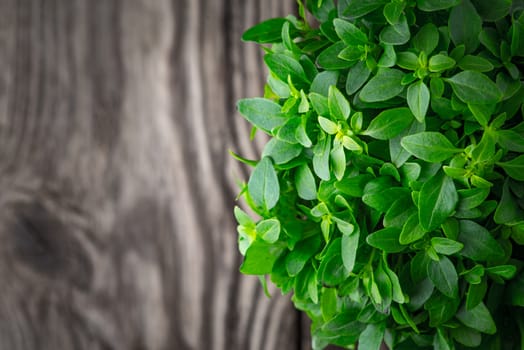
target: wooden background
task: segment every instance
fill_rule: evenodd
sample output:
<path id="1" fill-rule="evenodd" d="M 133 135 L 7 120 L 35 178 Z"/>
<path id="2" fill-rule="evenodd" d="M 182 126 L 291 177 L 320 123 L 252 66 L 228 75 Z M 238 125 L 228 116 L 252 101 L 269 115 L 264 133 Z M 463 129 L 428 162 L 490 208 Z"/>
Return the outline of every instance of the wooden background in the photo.
<path id="1" fill-rule="evenodd" d="M 292 350 L 309 349 L 307 321 L 292 308 L 287 297 L 265 298 L 257 279 L 239 275 L 240 258 L 236 245 L 236 227 L 231 213 L 237 191 L 236 181 L 245 180 L 248 173 L 227 155 L 228 148 L 252 157 L 260 151 L 260 142 L 249 143 L 249 127 L 234 110 L 238 98 L 261 95 L 265 78 L 259 47 L 239 41 L 242 31 L 262 19 L 295 12 L 293 0 L 0 0 L 0 350 L 73 350 L 242 349 Z"/>

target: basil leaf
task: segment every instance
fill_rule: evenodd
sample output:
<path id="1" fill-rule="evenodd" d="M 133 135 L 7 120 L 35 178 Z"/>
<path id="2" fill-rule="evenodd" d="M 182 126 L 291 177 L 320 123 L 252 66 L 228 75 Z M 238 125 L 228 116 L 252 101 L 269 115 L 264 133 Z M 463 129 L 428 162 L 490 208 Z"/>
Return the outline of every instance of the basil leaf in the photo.
<path id="1" fill-rule="evenodd" d="M 466 55 L 457 64 L 460 69 L 467 71 L 488 72 L 494 69 L 494 67 L 492 63 L 486 59 L 479 56 Z"/>
<path id="2" fill-rule="evenodd" d="M 516 157 L 509 161 L 505 162 L 499 162 L 496 164 L 503 168 L 507 175 L 516 180 L 520 181 L 524 181 L 524 154 Z"/>
<path id="3" fill-rule="evenodd" d="M 455 154 L 462 151 L 461 149 L 454 147 L 452 143 L 442 134 L 438 132 L 422 132 L 417 134 L 406 136 L 401 140 L 401 144 L 404 149 L 416 157 L 428 162 L 436 163 L 441 162 L 452 157 Z"/>
<path id="4" fill-rule="evenodd" d="M 456 316 L 458 320 L 468 327 L 479 331 L 488 334 L 496 334 L 496 326 L 490 313 L 488 309 L 482 301 L 474 308 L 468 311 L 464 306 L 458 311 Z"/>
<path id="5" fill-rule="evenodd" d="M 450 329 L 451 336 L 459 343 L 468 347 L 474 348 L 481 346 L 482 336 L 479 332 L 467 327 L 460 327 L 458 328 L 454 328 Z"/>
<path id="6" fill-rule="evenodd" d="M 303 149 L 300 144 L 293 144 L 286 142 L 278 140 L 280 139 L 272 138 L 266 145 L 263 150 L 262 157 L 271 157 L 275 164 L 284 164 L 299 156 Z"/>
<path id="7" fill-rule="evenodd" d="M 426 230 L 423 229 L 419 222 L 418 213 L 413 213 L 406 221 L 402 229 L 399 239 L 399 243 L 406 245 L 416 241 L 424 237 Z"/>
<path id="8" fill-rule="evenodd" d="M 524 223 L 524 210 L 517 205 L 517 199 L 509 189 L 509 180 L 506 180 L 503 186 L 502 196 L 493 218 L 494 218 L 495 223 L 499 224 L 510 225 L 514 225 Z"/>
<path id="9" fill-rule="evenodd" d="M 439 35 L 438 28 L 432 23 L 425 24 L 413 38 L 413 44 L 416 49 L 428 55 L 433 52 L 433 50 L 437 47 L 439 39 Z"/>
<path id="10" fill-rule="evenodd" d="M 281 246 L 269 243 L 263 241 L 255 240 L 246 251 L 245 258 L 240 268 L 241 273 L 252 275 L 262 275 L 271 273 L 274 263 L 280 256 L 284 250 Z"/>
<path id="11" fill-rule="evenodd" d="M 415 117 L 420 123 L 424 122 L 427 111 L 429 106 L 430 98 L 430 92 L 428 88 L 423 81 L 419 81 L 412 84 L 408 87 L 407 94 L 407 102 L 409 107 L 411 111 Z"/>
<path id="12" fill-rule="evenodd" d="M 360 350 L 380 350 L 384 336 L 386 328 L 386 324 L 382 322 L 377 324 L 371 323 L 367 325 L 367 326 L 361 334 L 359 338 L 359 346 L 358 344 Z"/>
<path id="13" fill-rule="evenodd" d="M 427 231 L 431 231 L 439 227 L 453 212 L 458 202 L 458 195 L 453 180 L 440 171 L 423 185 L 420 193 L 418 207 L 419 205 L 419 218 L 422 228 Z"/>
<path id="14" fill-rule="evenodd" d="M 338 70 L 348 68 L 353 66 L 357 62 L 344 60 L 338 57 L 341 51 L 346 48 L 346 43 L 340 41 L 325 49 L 318 55 L 317 60 L 317 64 L 321 67 L 328 70 Z"/>
<path id="15" fill-rule="evenodd" d="M 456 253 L 463 249 L 464 245 L 461 243 L 447 238 L 439 237 L 433 237 L 431 240 L 431 244 L 437 253 L 447 255 L 451 255 Z"/>
<path id="16" fill-rule="evenodd" d="M 389 109 L 382 112 L 373 119 L 367 129 L 361 134 L 367 135 L 380 140 L 387 140 L 399 135 L 402 131 L 410 126 L 413 120 L 413 115 L 408 108 L 402 107 L 400 108 Z"/>
<path id="17" fill-rule="evenodd" d="M 299 197 L 306 200 L 313 200 L 317 198 L 317 191 L 315 179 L 313 174 L 307 164 L 303 164 L 296 170 L 295 177 L 295 181 Z"/>
<path id="18" fill-rule="evenodd" d="M 342 93 L 334 85 L 329 88 L 328 101 L 328 105 L 331 115 L 336 119 L 343 120 L 347 120 L 349 116 L 351 111 L 350 104 Z"/>
<path id="19" fill-rule="evenodd" d="M 333 22 L 334 27 L 337 34 L 340 39 L 347 45 L 351 46 L 364 45 L 368 43 L 368 39 L 366 35 L 358 28 L 352 23 L 342 19 L 336 18 Z"/>
<path id="20" fill-rule="evenodd" d="M 454 59 L 446 55 L 442 54 L 436 54 L 429 59 L 429 64 L 428 69 L 429 67 L 430 72 L 442 72 L 449 69 L 453 68 L 455 66 L 456 62 Z"/>
<path id="21" fill-rule="evenodd" d="M 253 201 L 257 206 L 266 210 L 272 209 L 278 201 L 280 194 L 280 189 L 277 176 L 269 157 L 264 157 L 257 165 L 252 173 L 248 182 L 248 192 Z"/>
<path id="22" fill-rule="evenodd" d="M 423 307 L 428 311 L 430 320 L 428 324 L 432 327 L 436 327 L 450 320 L 454 316 L 458 309 L 459 305 L 459 299 L 450 298 L 436 291 L 427 301 Z M 433 283 L 429 280 L 429 284 L 431 284 L 431 289 L 427 289 L 433 291 L 434 287 Z"/>
<path id="23" fill-rule="evenodd" d="M 404 75 L 404 73 L 398 70 L 389 68 L 385 68 L 381 70 L 380 69 L 377 75 L 370 79 L 362 89 L 359 98 L 365 102 L 376 102 L 388 100 L 396 96 L 402 92 L 404 88 L 400 83 Z"/>
<path id="24" fill-rule="evenodd" d="M 355 19 L 363 16 L 377 9 L 385 4 L 387 2 L 384 0 L 348 0 L 342 15 Z"/>
<path id="25" fill-rule="evenodd" d="M 524 57 L 524 13 L 521 13 L 518 19 L 514 20 L 512 26 L 511 56 L 517 56 Z"/>
<path id="26" fill-rule="evenodd" d="M 345 268 L 342 260 L 341 253 L 341 238 L 335 238 L 329 245 L 325 255 L 323 258 L 319 267 L 318 274 L 322 282 L 327 286 L 335 286 L 340 284 L 348 277 L 349 273 Z"/>
<path id="27" fill-rule="evenodd" d="M 408 42 L 410 38 L 410 32 L 406 17 L 405 15 L 401 15 L 398 22 L 395 24 L 386 26 L 381 32 L 379 36 L 381 42 L 385 44 L 392 45 L 402 45 Z"/>
<path id="28" fill-rule="evenodd" d="M 323 180 L 327 181 L 331 178 L 329 163 L 331 147 L 331 137 L 324 134 L 320 134 L 323 135 L 319 139 L 318 143 L 313 149 L 313 168 L 316 175 Z"/>
<path id="29" fill-rule="evenodd" d="M 412 52 L 407 51 L 405 52 L 401 52 L 397 53 L 397 62 L 396 62 L 399 67 L 409 70 L 415 70 L 419 67 L 419 63 L 417 55 Z"/>
<path id="30" fill-rule="evenodd" d="M 401 142 L 402 138 L 406 136 L 416 134 L 425 131 L 425 123 L 421 123 L 417 121 L 413 121 L 410 127 L 402 132 L 396 137 L 389 140 L 389 145 L 390 157 L 391 161 L 397 168 L 402 166 L 409 158 L 412 155 L 402 147 Z"/>
<path id="31" fill-rule="evenodd" d="M 272 18 L 259 23 L 245 31 L 242 36 L 242 41 L 253 41 L 261 44 L 266 43 L 275 43 L 281 41 L 281 34 L 283 25 L 288 21 L 284 18 Z"/>
<path id="32" fill-rule="evenodd" d="M 366 242 L 371 246 L 382 250 L 387 253 L 397 253 L 402 251 L 406 248 L 399 243 L 400 229 L 391 227 L 382 229 L 371 234 L 366 237 Z"/>
<path id="33" fill-rule="evenodd" d="M 337 83 L 339 75 L 338 71 L 324 71 L 317 74 L 313 80 L 310 89 L 310 93 L 314 93 L 319 94 L 324 96 L 328 96 L 330 86 L 338 84 Z M 316 111 L 321 115 L 327 115 L 327 113 L 323 113 Z M 311 94 L 310 97 L 311 99 Z"/>
<path id="34" fill-rule="evenodd" d="M 484 227 L 470 220 L 461 220 L 459 224 L 459 229 L 460 233 L 456 240 L 464 244 L 464 248 L 460 252 L 460 254 L 469 258 L 475 261 L 491 261 L 496 260 L 504 256 L 504 251 L 497 241 L 492 236 L 490 232 Z"/>
<path id="35" fill-rule="evenodd" d="M 462 0 L 461 3 L 451 9 L 449 17 L 449 22 L 448 24 L 450 32 L 450 36 L 456 47 L 464 43 L 467 52 L 470 53 L 476 50 L 479 44 L 478 35 L 482 29 L 482 20 L 474 7 L 469 0 Z"/>
<path id="36" fill-rule="evenodd" d="M 335 183 L 335 187 L 341 192 L 352 197 L 362 197 L 364 193 L 364 189 L 366 184 L 374 177 L 369 174 L 362 174 L 352 177 L 346 177 Z"/>
<path id="37" fill-rule="evenodd" d="M 466 103 L 485 105 L 499 102 L 502 98 L 502 93 L 494 82 L 485 75 L 481 73 L 472 71 L 463 71 L 445 80 L 450 83 L 454 92 L 460 100 Z"/>
<path id="38" fill-rule="evenodd" d="M 262 98 L 246 98 L 238 101 L 237 106 L 239 113 L 244 116 L 246 120 L 256 127 L 269 133 L 274 129 L 279 127 L 285 124 L 287 120 L 281 113 L 281 106 L 278 104 L 270 100 Z"/>
<path id="39" fill-rule="evenodd" d="M 352 272 L 355 265 L 356 258 L 357 254 L 359 239 L 360 235 L 358 229 L 357 232 L 353 232 L 352 234 L 347 235 L 343 235 L 341 239 L 341 251 L 342 261 L 344 266 L 347 271 Z"/>
<path id="40" fill-rule="evenodd" d="M 439 261 L 431 260 L 428 266 L 428 275 L 431 280 L 439 291 L 446 296 L 450 298 L 458 298 L 458 276 L 454 266 L 452 262 L 446 257 L 441 257 Z"/>
<path id="41" fill-rule="evenodd" d="M 371 73 L 371 71 L 363 61 L 360 61 L 352 67 L 349 70 L 346 82 L 346 92 L 348 95 L 352 95 L 361 88 L 368 79 Z"/>
<path id="42" fill-rule="evenodd" d="M 436 11 L 445 9 L 453 7 L 460 3 L 460 0 L 417 0 L 417 6 L 420 10 L 429 12 L 432 11 Z"/>
<path id="43" fill-rule="evenodd" d="M 298 243 L 291 252 L 289 252 L 285 258 L 285 264 L 286 270 L 289 275 L 293 277 L 297 275 L 301 271 L 312 256 L 317 252 L 320 247 L 321 241 L 318 236 L 314 236 L 310 238 L 302 241 Z"/>
<path id="44" fill-rule="evenodd" d="M 330 154 L 331 163 L 333 172 L 337 180 L 341 180 L 344 175 L 346 168 L 346 158 L 344 148 L 341 144 L 333 147 Z"/>
<path id="45" fill-rule="evenodd" d="M 295 59 L 284 54 L 275 53 L 273 54 L 267 54 L 264 56 L 264 60 L 269 69 L 282 81 L 287 82 L 289 76 L 293 82 L 297 83 L 304 82 L 308 83 L 309 81 L 303 68 L 299 61 Z"/>
<path id="46" fill-rule="evenodd" d="M 255 230 L 258 236 L 263 240 L 268 243 L 275 243 L 278 239 L 280 234 L 281 228 L 279 220 L 275 218 L 270 218 L 272 219 L 261 220 L 256 226 Z"/>

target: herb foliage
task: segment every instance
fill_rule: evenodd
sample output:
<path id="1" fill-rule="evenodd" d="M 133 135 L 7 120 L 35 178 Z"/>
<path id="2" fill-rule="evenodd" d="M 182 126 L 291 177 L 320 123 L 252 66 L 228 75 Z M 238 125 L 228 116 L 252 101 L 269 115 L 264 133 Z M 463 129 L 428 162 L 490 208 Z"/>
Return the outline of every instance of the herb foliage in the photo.
<path id="1" fill-rule="evenodd" d="M 521 349 L 524 345 L 524 78 L 524 2 L 520 0 L 312 0 L 299 4 L 299 17 L 272 18 L 246 30 L 242 39 L 263 44 L 269 74 L 264 96 L 239 100 L 237 109 L 256 129 L 271 136 L 258 162 L 236 157 L 254 168 L 241 193 L 256 216 L 256 220 L 236 206 L 240 252 L 245 256 L 241 272 L 269 278 L 284 293 L 292 292 L 294 305 L 312 318 L 313 349 L 321 349 L 330 344 L 351 348 L 358 340 L 360 350 L 378 350 L 383 341 L 392 349 Z"/>

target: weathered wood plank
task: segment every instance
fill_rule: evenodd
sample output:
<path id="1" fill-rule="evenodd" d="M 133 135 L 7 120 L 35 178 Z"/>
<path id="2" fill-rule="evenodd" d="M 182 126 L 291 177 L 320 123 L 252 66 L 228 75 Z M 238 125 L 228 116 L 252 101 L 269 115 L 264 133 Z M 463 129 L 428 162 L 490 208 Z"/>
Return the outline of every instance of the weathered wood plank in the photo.
<path id="1" fill-rule="evenodd" d="M 264 79 L 259 48 L 239 41 L 242 31 L 263 18 L 291 13 L 295 1 L 215 0 L 90 0 L 0 0 L 0 349 L 302 349 L 301 317 L 283 297 L 265 298 L 256 279 L 239 276 L 235 226 L 231 212 L 237 190 L 235 180 L 246 178 L 246 172 L 226 152 L 229 147 L 249 156 L 260 152 L 260 144 L 248 142 L 249 126 L 234 112 L 234 102 L 240 97 L 260 95 Z"/>

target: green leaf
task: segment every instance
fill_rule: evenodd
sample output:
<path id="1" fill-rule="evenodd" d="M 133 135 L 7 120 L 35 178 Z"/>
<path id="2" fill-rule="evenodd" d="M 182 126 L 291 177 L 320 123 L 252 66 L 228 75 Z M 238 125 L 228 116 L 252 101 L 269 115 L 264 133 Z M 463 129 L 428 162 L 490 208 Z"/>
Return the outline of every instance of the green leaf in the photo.
<path id="1" fill-rule="evenodd" d="M 411 111 L 415 117 L 419 122 L 424 122 L 425 118 L 429 106 L 430 98 L 430 92 L 428 88 L 423 81 L 419 81 L 412 84 L 408 87 L 407 94 L 407 102 L 409 107 Z"/>
<path id="2" fill-rule="evenodd" d="M 419 198 L 419 218 L 422 228 L 427 231 L 431 231 L 439 227 L 453 212 L 458 202 L 458 195 L 453 180 L 447 176 L 441 171 L 426 182 L 422 187 Z"/>
<path id="3" fill-rule="evenodd" d="M 317 253 L 321 245 L 321 241 L 318 236 L 314 236 L 310 238 L 299 242 L 297 244 L 291 252 L 289 252 L 285 258 L 285 264 L 286 270 L 289 275 L 293 277 L 297 275 L 304 267 L 311 257 Z"/>
<path id="4" fill-rule="evenodd" d="M 384 51 L 381 56 L 377 64 L 378 67 L 391 67 L 395 65 L 396 61 L 396 54 L 393 46 L 391 45 L 383 45 L 384 49 Z"/>
<path id="5" fill-rule="evenodd" d="M 513 1 L 511 0 L 472 0 L 472 1 L 480 16 L 486 21 L 496 21 L 504 17 L 509 14 Z"/>
<path id="6" fill-rule="evenodd" d="M 275 218 L 270 219 L 262 220 L 256 224 L 256 230 L 257 236 L 268 243 L 275 243 L 279 238 L 281 228 L 279 220 Z"/>
<path id="7" fill-rule="evenodd" d="M 454 147 L 452 143 L 442 134 L 438 132 L 422 132 L 417 134 L 406 136 L 401 140 L 401 144 L 404 149 L 416 157 L 428 162 L 438 163 L 450 158 L 455 154 L 462 151 L 461 149 Z"/>
<path id="8" fill-rule="evenodd" d="M 328 105 L 331 115 L 337 119 L 342 120 L 347 120 L 349 116 L 351 111 L 349 103 L 343 94 L 333 85 L 329 87 L 328 101 Z"/>
<path id="9" fill-rule="evenodd" d="M 367 35 L 362 32 L 359 28 L 352 23 L 341 19 L 336 17 L 333 21 L 335 30 L 340 39 L 347 45 L 351 46 L 364 45 L 368 43 Z"/>
<path id="10" fill-rule="evenodd" d="M 482 338 L 481 333 L 470 328 L 466 327 L 461 327 L 455 328 L 450 329 L 451 336 L 459 343 L 468 347 L 475 348 L 481 345 Z"/>
<path id="11" fill-rule="evenodd" d="M 316 175 L 323 180 L 327 181 L 331 178 L 329 163 L 331 147 L 331 138 L 325 134 L 321 134 L 325 136 L 319 138 L 317 145 L 313 149 L 313 168 Z"/>
<path id="12" fill-rule="evenodd" d="M 413 213 L 406 221 L 402 229 L 399 239 L 399 243 L 406 245 L 416 241 L 424 237 L 426 231 L 422 227 L 419 222 L 418 213 Z"/>
<path id="13" fill-rule="evenodd" d="M 450 36 L 455 46 L 464 44 L 466 48 L 466 52 L 470 53 L 476 50 L 479 44 L 478 36 L 482 28 L 482 20 L 474 7 L 469 0 L 462 0 L 461 3 L 451 9 L 449 16 L 449 20 L 448 24 L 450 32 Z"/>
<path id="14" fill-rule="evenodd" d="M 331 151 L 330 156 L 332 167 L 333 172 L 336 178 L 340 181 L 344 175 L 346 168 L 346 158 L 344 148 L 341 144 L 333 147 Z"/>
<path id="15" fill-rule="evenodd" d="M 366 237 L 366 242 L 371 246 L 382 250 L 387 253 L 397 253 L 402 251 L 406 248 L 399 243 L 400 229 L 391 227 L 379 230 L 371 234 Z"/>
<path id="16" fill-rule="evenodd" d="M 450 83 L 454 92 L 460 100 L 466 103 L 477 104 L 482 105 L 496 103 L 502 99 L 502 93 L 494 82 L 482 73 L 471 71 L 463 71 L 445 80 Z"/>
<path id="17" fill-rule="evenodd" d="M 512 26 L 511 54 L 514 56 L 524 57 L 524 13 L 521 12 L 519 18 L 514 20 Z"/>
<path id="18" fill-rule="evenodd" d="M 456 62 L 454 59 L 446 55 L 442 54 L 436 54 L 429 59 L 429 68 L 430 72 L 442 72 L 449 69 L 453 68 L 455 66 Z"/>
<path id="19" fill-rule="evenodd" d="M 349 271 L 346 270 L 343 263 L 341 255 L 341 238 L 336 238 L 330 243 L 324 256 L 320 264 L 318 272 L 320 278 L 322 282 L 327 286 L 334 286 L 338 285 L 344 281 L 349 275 Z"/>
<path id="20" fill-rule="evenodd" d="M 458 298 L 458 276 L 454 266 L 452 262 L 446 257 L 441 257 L 439 261 L 431 260 L 428 266 L 428 275 L 431 280 L 439 291 L 446 296 L 450 298 Z"/>
<path id="21" fill-rule="evenodd" d="M 276 53 L 272 54 L 267 54 L 264 56 L 264 60 L 269 69 L 282 81 L 287 82 L 289 76 L 293 82 L 297 83 L 304 82 L 309 82 L 309 81 L 302 66 L 299 61 L 298 61 L 293 58 L 283 54 Z"/>
<path id="22" fill-rule="evenodd" d="M 439 237 L 433 237 L 431 240 L 431 244 L 437 253 L 447 255 L 451 255 L 456 253 L 463 249 L 464 245 L 461 243 L 447 238 Z"/>
<path id="23" fill-rule="evenodd" d="M 469 258 L 475 261 L 491 261 L 496 260 L 504 256 L 504 251 L 497 241 L 493 237 L 487 229 L 473 221 L 467 220 L 461 220 L 459 224 L 459 235 L 457 239 L 460 242 L 464 244 L 464 248 L 460 252 L 460 254 Z"/>
<path id="24" fill-rule="evenodd" d="M 512 178 L 519 181 L 524 181 L 524 154 L 523 154 L 516 157 L 509 161 L 503 162 L 498 162 L 497 165 L 503 168 L 507 175 Z"/>
<path id="25" fill-rule="evenodd" d="M 488 309 L 482 301 L 474 308 L 468 311 L 464 306 L 458 311 L 456 316 L 458 320 L 468 327 L 479 331 L 488 334 L 496 334 L 496 326 Z"/>
<path id="26" fill-rule="evenodd" d="M 389 145 L 390 157 L 391 161 L 395 166 L 400 167 L 408 160 L 411 154 L 404 149 L 401 144 L 402 138 L 406 136 L 416 134 L 425 131 L 425 123 L 421 123 L 417 121 L 413 121 L 410 127 L 402 132 L 396 137 L 389 140 Z M 420 165 L 419 167 L 419 174 L 420 172 Z"/>
<path id="27" fill-rule="evenodd" d="M 485 127 L 487 126 L 491 118 L 494 108 L 490 107 L 495 105 L 477 105 L 468 103 L 468 107 L 479 124 Z"/>
<path id="28" fill-rule="evenodd" d="M 352 67 L 349 70 L 346 82 L 346 92 L 348 95 L 352 95 L 361 88 L 368 79 L 371 73 L 370 69 L 369 69 L 364 61 L 359 61 Z"/>
<path id="29" fill-rule="evenodd" d="M 400 2 L 390 2 L 384 6 L 383 13 L 384 16 L 389 24 L 394 25 L 398 23 L 401 16 L 404 10 L 405 6 L 405 4 Z"/>
<path id="30" fill-rule="evenodd" d="M 517 270 L 516 266 L 512 265 L 499 265 L 497 266 L 489 267 L 485 269 L 488 273 L 496 275 L 508 280 L 512 279 L 515 275 L 517 271 Z"/>
<path id="31" fill-rule="evenodd" d="M 457 63 L 458 67 L 465 71 L 489 72 L 495 68 L 492 63 L 483 57 L 470 55 L 466 55 Z"/>
<path id="32" fill-rule="evenodd" d="M 392 45 L 402 45 L 408 42 L 410 38 L 410 32 L 408 23 L 405 15 L 401 15 L 398 22 L 395 24 L 384 27 L 379 36 L 381 42 L 385 44 Z"/>
<path id="33" fill-rule="evenodd" d="M 280 194 L 280 189 L 277 176 L 269 157 L 264 157 L 256 166 L 248 182 L 248 192 L 253 201 L 257 206 L 266 210 L 272 209 L 278 201 Z"/>
<path id="34" fill-rule="evenodd" d="M 336 134 L 339 130 L 338 124 L 324 117 L 318 116 L 318 121 L 320 126 L 327 134 L 332 135 Z"/>
<path id="35" fill-rule="evenodd" d="M 353 18 L 358 18 L 363 16 L 377 9 L 385 4 L 387 2 L 384 0 L 349 0 L 344 10 L 341 15 L 346 16 Z"/>
<path id="36" fill-rule="evenodd" d="M 512 130 L 497 130 L 497 143 L 502 147 L 509 151 L 524 153 L 524 137 Z"/>
<path id="37" fill-rule="evenodd" d="M 312 172 L 307 164 L 304 164 L 297 168 L 295 175 L 295 181 L 298 194 L 300 198 L 307 200 L 313 200 L 317 198 L 317 190 L 316 185 L 315 178 Z"/>
<path id="38" fill-rule="evenodd" d="M 252 124 L 256 127 L 267 132 L 279 127 L 286 123 L 287 119 L 281 113 L 281 106 L 278 104 L 270 100 L 262 98 L 250 98 L 239 100 L 237 104 L 238 111 Z"/>
<path id="39" fill-rule="evenodd" d="M 362 197 L 364 193 L 364 188 L 367 183 L 374 177 L 369 174 L 361 174 L 356 176 L 350 177 L 346 177 L 335 183 L 336 188 L 343 193 L 352 197 Z"/>
<path id="40" fill-rule="evenodd" d="M 267 43 L 275 43 L 281 41 L 281 34 L 283 25 L 288 21 L 284 18 L 273 18 L 264 21 L 250 28 L 243 33 L 242 38 L 243 41 L 252 41 L 256 42 L 260 44 Z"/>
<path id="41" fill-rule="evenodd" d="M 427 55 L 431 54 L 438 44 L 439 40 L 439 35 L 438 28 L 432 23 L 427 23 L 418 32 L 413 39 L 413 44 L 416 49 L 423 52 Z"/>
<path id="42" fill-rule="evenodd" d="M 313 93 L 319 94 L 324 96 L 328 96 L 330 86 L 337 84 L 339 73 L 338 71 L 324 71 L 317 74 L 311 83 L 310 92 Z M 327 113 L 321 113 L 317 111 L 320 115 L 327 115 Z M 310 96 L 311 99 L 311 93 Z"/>
<path id="43" fill-rule="evenodd" d="M 429 323 L 430 327 L 436 327 L 450 320 L 455 314 L 458 309 L 460 300 L 458 299 L 450 298 L 436 291 L 426 303 L 425 302 L 424 308 L 428 311 L 429 315 L 430 321 Z M 428 290 L 433 291 L 433 284 L 430 280 L 431 289 Z"/>
<path id="44" fill-rule="evenodd" d="M 341 251 L 342 261 L 346 270 L 352 272 L 355 265 L 357 254 L 359 239 L 360 234 L 359 234 L 358 230 L 348 235 L 343 235 L 341 239 Z"/>
<path id="45" fill-rule="evenodd" d="M 399 67 L 409 70 L 415 70 L 420 67 L 419 66 L 420 64 L 417 55 L 412 52 L 407 51 L 405 52 L 401 52 L 397 53 L 397 62 L 396 62 Z"/>
<path id="46" fill-rule="evenodd" d="M 404 88 L 400 83 L 405 73 L 395 69 L 385 68 L 378 71 L 376 76 L 370 79 L 362 89 L 360 95 L 360 99 L 365 102 L 376 102 L 389 100 L 402 92 Z"/>
<path id="47" fill-rule="evenodd" d="M 361 334 L 359 340 L 359 346 L 358 344 L 360 350 L 380 350 L 382 347 L 382 343 L 384 336 L 386 328 L 386 324 L 383 322 L 376 324 L 371 323 L 367 325 L 367 326 Z"/>
<path id="48" fill-rule="evenodd" d="M 372 120 L 367 130 L 362 134 L 370 136 L 376 139 L 387 140 L 399 135 L 402 131 L 410 126 L 413 120 L 413 116 L 409 109 L 405 107 L 401 107 L 399 108 L 389 109 L 382 112 Z"/>
<path id="49" fill-rule="evenodd" d="M 275 164 L 284 164 L 299 156 L 302 151 L 303 147 L 299 144 L 293 144 L 286 142 L 278 140 L 280 139 L 272 138 L 266 145 L 263 150 L 262 157 L 271 157 Z"/>
<path id="50" fill-rule="evenodd" d="M 309 93 L 309 98 L 313 107 L 317 113 L 317 114 L 321 116 L 323 115 L 328 116 L 329 114 L 329 109 L 328 104 L 327 93 L 326 91 L 326 96 L 320 95 L 321 94 L 314 92 Z"/>
<path id="51" fill-rule="evenodd" d="M 450 8 L 455 6 L 459 4 L 461 0 L 417 0 L 417 6 L 420 10 L 429 12 L 441 10 Z"/>
<path id="52" fill-rule="evenodd" d="M 325 49 L 318 55 L 317 60 L 317 64 L 321 67 L 328 70 L 338 70 L 352 67 L 356 62 L 350 61 L 345 60 L 338 57 L 341 51 L 345 49 L 347 45 L 341 41 L 332 45 Z"/>
<path id="53" fill-rule="evenodd" d="M 320 299 L 320 307 L 323 319 L 327 321 L 334 317 L 337 313 L 337 292 L 335 288 L 322 288 L 322 293 Z"/>
<path id="54" fill-rule="evenodd" d="M 516 225 L 524 222 L 524 210 L 517 205 L 517 199 L 514 194 L 510 191 L 509 186 L 509 180 L 506 180 L 503 186 L 502 196 L 493 218 L 494 218 L 495 223 L 499 224 L 510 225 Z"/>
<path id="55" fill-rule="evenodd" d="M 246 251 L 245 258 L 240 268 L 240 272 L 244 274 L 255 275 L 262 275 L 271 273 L 274 263 L 280 256 L 284 250 L 281 246 L 268 243 L 263 241 L 255 240 Z"/>

